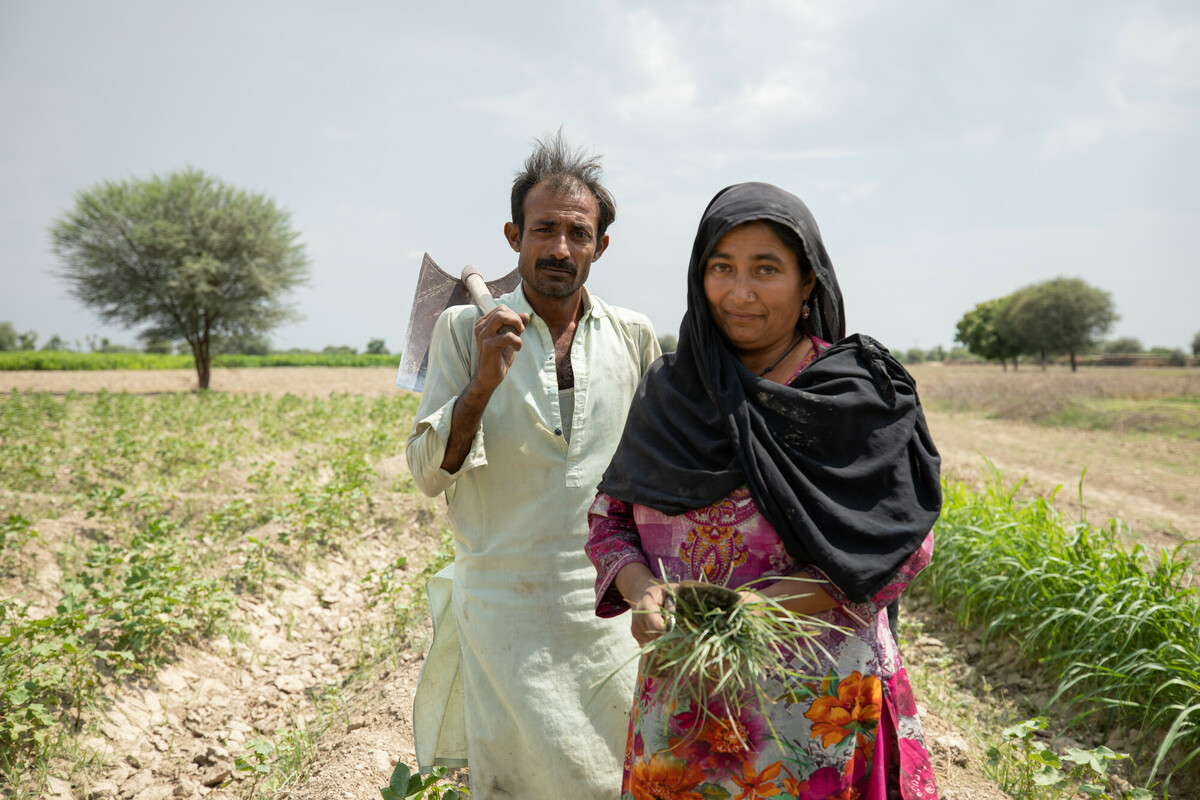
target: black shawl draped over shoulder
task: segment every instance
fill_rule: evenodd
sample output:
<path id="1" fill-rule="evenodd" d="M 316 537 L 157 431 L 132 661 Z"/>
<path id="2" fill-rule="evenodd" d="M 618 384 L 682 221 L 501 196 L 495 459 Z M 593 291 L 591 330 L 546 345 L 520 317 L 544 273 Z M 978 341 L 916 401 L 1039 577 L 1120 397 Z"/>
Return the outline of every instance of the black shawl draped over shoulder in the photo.
<path id="1" fill-rule="evenodd" d="M 688 272 L 688 308 L 681 326 L 677 352 L 659 358 L 643 378 L 632 405 L 621 442 L 598 488 L 603 493 L 674 515 L 714 503 L 744 483 L 790 553 L 799 562 L 817 565 L 852 601 L 864 602 L 885 586 L 929 532 L 941 508 L 940 459 L 928 431 L 912 377 L 881 344 L 862 334 L 845 337 L 841 291 L 812 214 L 798 197 L 766 183 L 745 183 L 726 188 L 711 201 L 699 225 Z M 779 222 L 796 233 L 805 248 L 798 256 L 816 271 L 817 281 L 805 330 L 834 344 L 786 386 L 762 379 L 742 365 L 714 324 L 703 289 L 704 265 L 718 240 L 737 225 L 759 220 Z"/>

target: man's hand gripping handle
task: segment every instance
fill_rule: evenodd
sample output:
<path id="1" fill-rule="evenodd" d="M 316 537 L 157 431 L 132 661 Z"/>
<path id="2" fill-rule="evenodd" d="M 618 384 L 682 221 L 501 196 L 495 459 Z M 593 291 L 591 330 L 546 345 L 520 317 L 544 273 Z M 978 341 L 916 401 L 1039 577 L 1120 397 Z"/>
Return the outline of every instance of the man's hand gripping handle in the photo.
<path id="1" fill-rule="evenodd" d="M 476 266 L 469 264 L 462 269 L 461 278 L 469 292 L 473 301 L 485 315 L 497 306 L 495 301 L 488 290 L 482 274 Z M 499 329 L 499 333 L 518 333 L 512 325 L 504 325 Z"/>

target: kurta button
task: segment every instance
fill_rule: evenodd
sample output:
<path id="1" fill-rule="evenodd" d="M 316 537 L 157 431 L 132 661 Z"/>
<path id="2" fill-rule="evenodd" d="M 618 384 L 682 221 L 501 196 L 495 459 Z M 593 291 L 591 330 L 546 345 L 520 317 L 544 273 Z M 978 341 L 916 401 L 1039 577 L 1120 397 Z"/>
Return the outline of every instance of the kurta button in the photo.
<path id="1" fill-rule="evenodd" d="M 560 428 L 556 428 L 554 432 L 555 436 L 562 436 L 562 429 Z"/>

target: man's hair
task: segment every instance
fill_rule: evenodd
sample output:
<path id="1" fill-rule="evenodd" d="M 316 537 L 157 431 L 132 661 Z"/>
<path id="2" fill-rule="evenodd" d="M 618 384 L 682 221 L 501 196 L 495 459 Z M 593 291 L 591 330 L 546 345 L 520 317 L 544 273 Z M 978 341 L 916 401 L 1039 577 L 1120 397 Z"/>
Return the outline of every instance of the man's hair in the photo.
<path id="1" fill-rule="evenodd" d="M 615 199 L 600 182 L 602 175 L 601 156 L 587 154 L 582 148 L 572 149 L 564 139 L 561 129 L 552 136 L 545 139 L 535 139 L 535 148 L 514 180 L 511 197 L 512 221 L 522 236 L 525 222 L 524 202 L 527 195 L 535 186 L 545 183 L 549 189 L 571 192 L 582 188 L 591 192 L 600 207 L 596 234 L 597 238 L 602 237 L 616 216 Z"/>

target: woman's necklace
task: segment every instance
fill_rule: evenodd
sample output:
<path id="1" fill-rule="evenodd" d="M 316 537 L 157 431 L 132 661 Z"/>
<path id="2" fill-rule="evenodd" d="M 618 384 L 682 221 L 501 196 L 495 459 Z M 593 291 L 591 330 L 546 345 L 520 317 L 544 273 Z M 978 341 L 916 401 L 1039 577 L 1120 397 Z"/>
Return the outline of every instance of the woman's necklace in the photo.
<path id="1" fill-rule="evenodd" d="M 757 375 L 763 377 L 781 364 L 795 349 L 803 340 L 804 336 L 801 332 L 793 341 L 786 351 L 774 362 L 764 370 Z"/>

